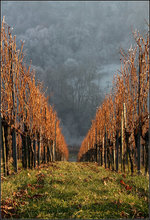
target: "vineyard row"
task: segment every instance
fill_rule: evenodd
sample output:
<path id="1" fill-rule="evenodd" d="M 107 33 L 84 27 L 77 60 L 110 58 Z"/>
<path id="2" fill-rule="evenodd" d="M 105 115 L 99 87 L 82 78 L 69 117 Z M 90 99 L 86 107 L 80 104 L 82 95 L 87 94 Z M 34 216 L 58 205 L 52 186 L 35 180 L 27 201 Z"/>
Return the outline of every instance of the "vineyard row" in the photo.
<path id="1" fill-rule="evenodd" d="M 95 118 L 92 122 L 91 127 L 81 145 L 78 155 L 78 161 L 95 161 L 106 168 L 110 168 L 117 171 L 120 169 L 124 172 L 127 170 L 133 173 L 136 168 L 140 175 L 141 168 L 144 168 L 146 174 L 148 171 L 149 149 L 149 82 L 149 34 L 147 33 L 142 37 L 139 32 L 132 32 L 136 43 L 135 49 L 131 47 L 127 52 L 121 49 L 121 69 L 114 77 L 112 89 L 110 93 L 105 98 L 102 104 L 97 110 Z"/>
<path id="2" fill-rule="evenodd" d="M 17 172 L 18 166 L 17 162 L 19 158 L 22 162 L 22 168 L 30 168 L 35 167 L 41 163 L 44 163 L 57 160 L 68 160 L 68 149 L 64 137 L 61 132 L 60 123 L 56 112 L 51 105 L 48 104 L 48 97 L 45 96 L 42 83 L 35 81 L 35 71 L 31 69 L 31 64 L 28 69 L 24 63 L 23 48 L 23 42 L 20 50 L 16 50 L 16 37 L 12 36 L 10 28 L 3 19 L 1 29 L 1 107 L 0 111 L 1 115 L 1 142 L 2 164 L 4 175 L 9 175 L 9 161 L 13 161 L 14 172 Z"/>

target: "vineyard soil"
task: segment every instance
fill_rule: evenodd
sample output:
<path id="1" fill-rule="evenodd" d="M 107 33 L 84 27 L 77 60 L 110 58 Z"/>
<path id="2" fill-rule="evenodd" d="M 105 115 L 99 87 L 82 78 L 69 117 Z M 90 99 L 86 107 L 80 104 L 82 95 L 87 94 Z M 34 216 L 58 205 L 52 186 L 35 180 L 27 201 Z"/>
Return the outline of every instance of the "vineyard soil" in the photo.
<path id="1" fill-rule="evenodd" d="M 148 176 L 142 176 L 133 175 L 133 176 L 125 174 L 113 172 L 97 165 L 97 163 L 58 162 L 54 162 L 49 164 L 41 165 L 40 167 L 33 170 L 21 170 L 15 175 L 11 175 L 7 177 L 2 177 L 2 217 L 11 218 L 31 218 L 54 219 L 74 219 L 76 218 L 81 219 L 126 218 L 148 218 Z"/>

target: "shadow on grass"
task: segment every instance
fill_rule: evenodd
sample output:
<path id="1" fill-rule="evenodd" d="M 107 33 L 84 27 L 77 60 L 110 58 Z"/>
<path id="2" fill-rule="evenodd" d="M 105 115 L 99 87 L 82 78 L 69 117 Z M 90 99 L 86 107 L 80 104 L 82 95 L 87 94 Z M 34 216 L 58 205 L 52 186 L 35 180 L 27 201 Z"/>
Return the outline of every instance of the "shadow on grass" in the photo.
<path id="1" fill-rule="evenodd" d="M 31 191 L 32 199 L 27 198 L 28 205 L 22 207 L 20 206 L 17 213 L 20 218 L 35 218 L 39 217 L 39 218 L 62 219 L 67 219 L 71 218 L 72 219 L 76 218 L 81 219 L 86 219 L 93 218 L 91 219 L 100 218 L 140 218 L 144 217 L 144 218 L 148 217 L 148 205 L 145 201 L 140 208 L 139 204 L 131 205 L 126 203 L 118 200 L 114 201 L 108 199 L 102 200 L 98 200 L 90 201 L 90 203 L 85 204 L 83 196 L 81 202 L 72 197 L 79 195 L 75 190 L 67 191 L 66 193 L 66 189 L 63 191 L 57 188 L 64 184 L 64 180 L 50 180 L 49 184 L 44 185 L 43 188 L 37 191 L 44 195 L 40 197 L 34 197 Z M 91 188 L 90 191 L 95 193 L 98 195 L 107 195 L 109 192 L 109 190 L 102 190 Z M 137 189 L 140 191 L 141 188 Z M 47 193 L 45 196 L 45 191 Z M 73 183 L 70 184 L 74 185 Z"/>
<path id="2" fill-rule="evenodd" d="M 67 219 L 72 218 L 84 219 L 93 218 L 93 219 L 98 218 L 129 218 L 144 217 L 144 218 L 148 217 L 148 211 L 142 212 L 142 210 L 137 210 L 137 208 L 125 203 L 120 203 L 117 201 L 109 201 L 111 200 L 103 201 L 95 201 L 91 204 L 85 204 L 87 205 L 78 202 L 73 201 L 70 204 L 64 203 L 64 198 L 69 201 L 75 194 L 74 192 L 60 194 L 59 190 L 55 190 L 55 195 L 54 194 L 53 199 L 55 198 L 59 199 L 59 203 L 53 201 L 52 203 L 44 198 L 40 198 L 40 200 L 36 200 L 31 202 L 30 206 L 24 208 L 23 212 L 19 213 L 19 217 L 24 218 L 35 218 L 39 215 L 41 215 L 41 217 L 48 216 L 49 216 L 49 218 L 61 219 L 63 218 Z"/>

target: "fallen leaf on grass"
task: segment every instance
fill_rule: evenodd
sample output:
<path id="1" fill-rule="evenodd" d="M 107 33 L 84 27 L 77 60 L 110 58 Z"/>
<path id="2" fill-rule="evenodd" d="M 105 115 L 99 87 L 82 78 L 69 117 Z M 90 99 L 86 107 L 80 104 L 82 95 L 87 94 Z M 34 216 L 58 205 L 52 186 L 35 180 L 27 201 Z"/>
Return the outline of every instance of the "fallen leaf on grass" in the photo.
<path id="1" fill-rule="evenodd" d="M 118 194 L 121 195 L 122 191 L 118 191 Z"/>
<path id="2" fill-rule="evenodd" d="M 45 186 L 41 185 L 34 184 L 34 186 L 36 189 L 43 188 Z"/>
<path id="3" fill-rule="evenodd" d="M 45 178 L 45 174 L 40 171 L 36 174 L 37 179 L 38 178 Z"/>
<path id="4" fill-rule="evenodd" d="M 144 218 L 142 212 L 138 212 L 138 210 L 134 207 L 132 207 L 132 211 L 134 219 L 135 218 Z"/>
<path id="5" fill-rule="evenodd" d="M 13 196 L 16 196 L 16 192 L 13 192 Z"/>
<path id="6" fill-rule="evenodd" d="M 125 186 L 125 189 L 129 191 L 132 189 L 132 186 L 130 186 L 127 184 L 122 180 L 120 180 L 120 183 Z"/>
<path id="7" fill-rule="evenodd" d="M 23 202 L 21 202 L 21 205 L 24 206 L 26 204 L 23 200 Z"/>
<path id="8" fill-rule="evenodd" d="M 135 217 L 138 218 L 144 218 L 144 215 L 143 217 L 141 212 L 138 212 Z"/>
<path id="9" fill-rule="evenodd" d="M 112 181 L 114 179 L 110 177 L 103 177 L 102 180 L 103 184 L 106 185 L 107 185 L 108 180 L 109 181 Z"/>
<path id="10" fill-rule="evenodd" d="M 21 190 L 17 192 L 13 192 L 13 197 L 15 198 L 16 197 L 17 198 L 22 197 L 26 197 L 24 196 L 30 197 L 28 194 L 28 192 L 26 188 L 25 190 Z"/>
<path id="11" fill-rule="evenodd" d="M 120 213 L 121 218 L 122 217 L 128 217 L 129 215 L 129 214 L 123 211 Z"/>
<path id="12" fill-rule="evenodd" d="M 36 198 L 37 199 L 43 197 L 43 194 L 36 194 L 30 197 L 32 199 Z"/>
<path id="13" fill-rule="evenodd" d="M 103 185 L 107 185 L 106 181 L 102 182 L 105 184 Z"/>
<path id="14" fill-rule="evenodd" d="M 122 180 L 120 180 L 120 182 L 122 185 L 126 185 L 124 181 Z"/>
<path id="15" fill-rule="evenodd" d="M 122 200 L 119 199 L 113 202 L 113 203 L 117 205 L 118 209 L 122 203 Z"/>
<path id="16" fill-rule="evenodd" d="M 1 210 L 1 215 L 2 219 L 7 218 L 5 219 L 10 218 L 14 217 L 12 218 L 18 218 L 19 217 L 16 213 L 12 213 L 5 210 Z"/>
<path id="17" fill-rule="evenodd" d="M 10 198 L 4 201 L 3 199 L 1 202 L 1 214 L 2 218 L 9 218 L 16 215 L 16 208 L 15 210 L 16 203 L 12 200 Z"/>
<path id="18" fill-rule="evenodd" d="M 106 181 L 112 181 L 114 179 L 111 177 L 105 177 L 101 180 Z"/>
<path id="19" fill-rule="evenodd" d="M 126 190 L 131 190 L 133 188 L 131 186 L 127 185 L 125 187 Z"/>
<path id="20" fill-rule="evenodd" d="M 1 176 L 1 180 L 4 181 L 2 180 L 7 180 L 7 178 L 3 176 Z"/>
<path id="21" fill-rule="evenodd" d="M 44 184 L 44 177 L 43 176 L 39 176 L 37 179 L 37 182 L 41 184 Z"/>
<path id="22" fill-rule="evenodd" d="M 41 218 L 42 214 L 40 213 L 35 217 L 37 218 Z"/>
<path id="23" fill-rule="evenodd" d="M 35 187 L 31 184 L 27 184 L 27 187 L 33 189 L 31 190 L 35 190 Z"/>
<path id="24" fill-rule="evenodd" d="M 14 207 L 4 205 L 4 207 L 2 204 L 1 209 L 8 210 L 14 210 Z"/>

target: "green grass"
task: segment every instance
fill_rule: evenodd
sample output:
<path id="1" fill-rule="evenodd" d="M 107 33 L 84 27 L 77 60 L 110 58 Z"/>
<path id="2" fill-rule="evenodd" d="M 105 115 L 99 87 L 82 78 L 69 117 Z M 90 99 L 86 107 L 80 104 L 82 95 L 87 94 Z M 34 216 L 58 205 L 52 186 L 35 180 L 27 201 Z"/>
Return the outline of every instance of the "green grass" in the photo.
<path id="1" fill-rule="evenodd" d="M 30 218 L 53 219 L 95 219 L 112 218 L 116 219 L 121 218 L 142 218 L 140 217 L 148 218 L 148 177 L 141 175 L 140 177 L 136 175 L 132 176 L 128 175 L 125 176 L 120 173 L 113 172 L 100 167 L 95 163 L 55 162 L 33 170 L 22 170 L 16 175 L 11 175 L 5 178 L 2 183 L 2 216 L 10 218 Z M 129 190 L 126 189 L 124 184 L 121 184 L 121 180 L 127 185 L 133 188 Z"/>

